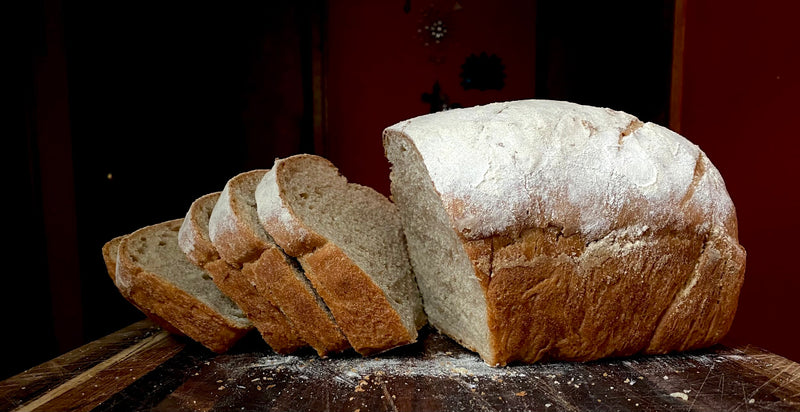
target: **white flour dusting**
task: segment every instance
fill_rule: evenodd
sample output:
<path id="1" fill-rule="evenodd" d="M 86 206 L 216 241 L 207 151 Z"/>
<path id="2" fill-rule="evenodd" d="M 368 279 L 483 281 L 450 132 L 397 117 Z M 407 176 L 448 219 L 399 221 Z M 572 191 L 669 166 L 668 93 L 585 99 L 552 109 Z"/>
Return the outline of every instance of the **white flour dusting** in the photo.
<path id="1" fill-rule="evenodd" d="M 696 146 L 681 136 L 661 126 L 640 122 L 633 116 L 622 112 L 558 101 L 524 100 L 448 111 L 419 117 L 399 123 L 386 129 L 405 133 L 410 137 L 422 156 L 434 184 L 454 218 L 457 227 L 468 239 L 484 238 L 516 227 L 557 225 L 567 232 L 579 231 L 592 239 L 610 231 L 622 214 L 629 215 L 633 212 L 639 222 L 656 229 L 669 225 L 681 225 L 683 212 L 688 209 L 704 214 L 708 221 L 722 223 L 732 211 L 732 204 L 719 173 Z M 695 177 L 695 169 L 703 174 Z"/>
<path id="2" fill-rule="evenodd" d="M 303 242 L 311 235 L 308 230 L 304 227 L 292 213 L 290 208 L 286 205 L 280 195 L 280 191 L 276 178 L 276 166 L 266 173 L 255 189 L 255 195 L 258 219 L 264 227 L 269 227 L 280 226 L 284 231 L 288 232 L 287 238 L 295 239 L 298 244 Z"/>

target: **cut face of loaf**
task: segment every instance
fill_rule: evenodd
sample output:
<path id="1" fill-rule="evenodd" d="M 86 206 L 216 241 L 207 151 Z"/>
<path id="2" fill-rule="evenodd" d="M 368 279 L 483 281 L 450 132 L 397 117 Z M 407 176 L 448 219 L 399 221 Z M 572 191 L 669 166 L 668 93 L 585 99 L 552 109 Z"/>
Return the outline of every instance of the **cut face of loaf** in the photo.
<path id="1" fill-rule="evenodd" d="M 622 112 L 555 101 L 528 100 L 487 105 L 432 114 L 401 122 L 384 130 L 384 148 L 391 165 L 391 191 L 401 215 L 411 258 L 430 323 L 480 355 L 490 365 L 551 359 L 586 360 L 639 353 L 660 353 L 710 346 L 724 337 L 733 319 L 744 274 L 745 252 L 738 242 L 735 210 L 718 171 L 697 147 L 675 133 Z"/>
<path id="2" fill-rule="evenodd" d="M 137 306 L 160 317 L 189 337 L 218 353 L 226 351 L 247 332 L 252 329 L 252 325 L 241 310 L 215 286 L 207 272 L 190 261 L 178 246 L 177 234 L 184 219 L 176 219 L 140 229 L 123 238 L 119 245 L 116 268 L 116 284 L 122 294 Z"/>
<path id="3" fill-rule="evenodd" d="M 239 267 L 229 264 L 221 259 L 211 240 L 209 233 L 209 222 L 211 214 L 222 193 L 218 192 L 205 195 L 195 200 L 190 207 L 179 232 L 179 245 L 186 255 L 192 262 L 208 271 L 217 287 L 240 307 L 258 330 L 265 341 L 275 352 L 285 354 L 293 352 L 305 345 L 288 320 L 254 285 L 253 276 L 248 272 L 243 273 Z"/>
<path id="4" fill-rule="evenodd" d="M 353 348 L 364 356 L 416 341 L 418 330 L 425 322 L 420 298 L 409 263 L 403 234 L 396 208 L 389 200 L 372 189 L 348 182 L 327 159 L 311 155 L 298 155 L 276 161 L 273 169 L 264 176 L 256 190 L 256 197 L 259 219 L 278 245 L 290 255 L 298 258 L 307 276 L 328 307 Z"/>
<path id="5" fill-rule="evenodd" d="M 324 303 L 319 299 L 297 263 L 280 249 L 258 221 L 254 195 L 256 186 L 267 170 L 254 170 L 239 174 L 228 181 L 209 217 L 209 237 L 227 265 L 222 262 L 215 263 L 215 267 L 209 267 L 213 273 L 219 270 L 226 270 L 225 279 L 230 282 L 239 280 L 242 284 L 238 289 L 247 290 L 247 294 L 252 297 L 252 304 L 242 303 L 255 309 L 261 306 L 274 305 L 286 319 L 291 330 L 323 356 L 348 349 L 349 345 Z M 245 293 L 231 290 L 232 296 L 239 296 Z M 242 268 L 236 273 L 232 272 L 233 268 Z"/>

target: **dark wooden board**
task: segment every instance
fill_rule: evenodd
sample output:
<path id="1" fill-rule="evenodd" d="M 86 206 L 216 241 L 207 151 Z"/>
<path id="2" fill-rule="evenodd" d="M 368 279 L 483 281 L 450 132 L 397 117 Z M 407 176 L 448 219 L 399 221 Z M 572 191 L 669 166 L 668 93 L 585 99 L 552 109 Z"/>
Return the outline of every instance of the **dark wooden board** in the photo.
<path id="1" fill-rule="evenodd" d="M 311 350 L 284 357 L 271 352 L 255 334 L 250 335 L 228 353 L 219 356 L 184 338 L 169 335 L 145 320 L 0 383 L 0 410 L 153 411 L 225 411 L 258 410 L 291 411 L 402 411 L 587 410 L 800 411 L 800 364 L 755 347 L 714 347 L 706 350 L 663 356 L 646 356 L 581 363 L 555 362 L 492 368 L 442 335 L 425 329 L 419 343 L 367 359 L 351 352 L 320 360 Z"/>

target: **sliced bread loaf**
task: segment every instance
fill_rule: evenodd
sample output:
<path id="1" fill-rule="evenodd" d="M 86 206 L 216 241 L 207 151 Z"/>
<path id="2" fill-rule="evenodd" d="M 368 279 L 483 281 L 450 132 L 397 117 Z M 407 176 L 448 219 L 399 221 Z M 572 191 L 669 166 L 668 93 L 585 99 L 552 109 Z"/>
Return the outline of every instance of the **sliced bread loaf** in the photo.
<path id="1" fill-rule="evenodd" d="M 284 253 L 266 232 L 257 219 L 254 194 L 256 186 L 267 170 L 253 170 L 236 175 L 228 181 L 212 211 L 208 223 L 209 237 L 223 259 L 230 265 L 241 268 L 241 274 L 253 284 L 261 295 L 262 300 L 271 302 L 283 312 L 298 335 L 322 356 L 345 350 L 349 345 L 324 303 L 318 297 L 295 261 Z"/>
<path id="2" fill-rule="evenodd" d="M 211 214 L 220 196 L 220 191 L 202 196 L 194 201 L 189 209 L 178 234 L 178 242 L 180 247 L 192 262 L 208 271 L 217 287 L 240 307 L 259 332 L 265 341 L 275 352 L 285 354 L 290 353 L 305 345 L 288 320 L 256 287 L 252 274 L 245 272 L 221 259 L 209 236 L 208 225 Z"/>
<path id="3" fill-rule="evenodd" d="M 207 272 L 190 261 L 179 247 L 177 238 L 183 219 L 176 219 L 142 228 L 123 238 L 118 247 L 115 282 L 122 295 L 138 307 L 163 319 L 186 335 L 217 353 L 225 352 L 253 327 L 240 308 L 218 289 Z"/>
<path id="4" fill-rule="evenodd" d="M 421 300 L 408 259 L 405 242 L 397 209 L 387 198 L 372 189 L 348 182 L 331 162 L 319 156 L 298 155 L 276 161 L 273 169 L 266 173 L 256 188 L 256 200 L 259 220 L 281 248 L 298 259 L 315 289 L 330 309 L 337 323 L 355 350 L 365 356 L 414 342 L 419 328 L 426 323 Z"/>

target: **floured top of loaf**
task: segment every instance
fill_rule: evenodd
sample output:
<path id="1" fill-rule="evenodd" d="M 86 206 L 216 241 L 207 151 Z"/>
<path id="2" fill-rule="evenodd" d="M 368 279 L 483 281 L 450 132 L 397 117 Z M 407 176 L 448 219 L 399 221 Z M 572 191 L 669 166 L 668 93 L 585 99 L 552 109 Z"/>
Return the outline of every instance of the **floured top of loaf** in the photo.
<path id="1" fill-rule="evenodd" d="M 654 230 L 665 228 L 707 231 L 713 226 L 723 226 L 730 236 L 737 238 L 735 211 L 720 174 L 698 147 L 673 131 L 652 123 L 644 123 L 624 112 L 560 101 L 538 100 L 521 100 L 453 110 L 425 115 L 401 122 L 386 129 L 385 137 L 398 133 L 407 136 L 421 154 L 431 178 L 458 230 L 468 239 L 477 239 L 519 230 L 532 226 L 545 227 L 549 225 L 560 227 L 565 234 L 580 233 L 589 241 L 603 236 L 613 230 L 635 224 Z"/>

